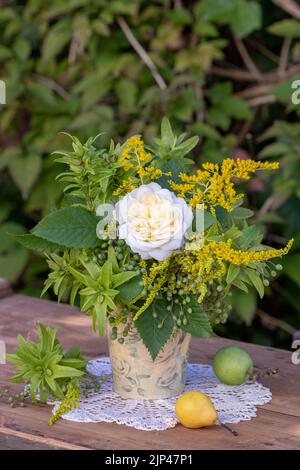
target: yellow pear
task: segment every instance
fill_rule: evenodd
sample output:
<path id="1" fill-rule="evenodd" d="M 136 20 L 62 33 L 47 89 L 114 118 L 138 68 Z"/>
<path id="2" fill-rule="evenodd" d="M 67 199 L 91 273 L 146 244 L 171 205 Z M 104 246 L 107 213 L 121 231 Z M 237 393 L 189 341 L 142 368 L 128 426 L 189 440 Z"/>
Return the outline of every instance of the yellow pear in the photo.
<path id="1" fill-rule="evenodd" d="M 209 397 L 203 393 L 195 390 L 194 391 L 190 391 L 183 394 L 177 399 L 175 409 L 176 415 L 180 423 L 184 426 L 188 428 L 199 428 L 209 426 L 217 423 L 218 419 L 217 413 L 213 404 Z"/>

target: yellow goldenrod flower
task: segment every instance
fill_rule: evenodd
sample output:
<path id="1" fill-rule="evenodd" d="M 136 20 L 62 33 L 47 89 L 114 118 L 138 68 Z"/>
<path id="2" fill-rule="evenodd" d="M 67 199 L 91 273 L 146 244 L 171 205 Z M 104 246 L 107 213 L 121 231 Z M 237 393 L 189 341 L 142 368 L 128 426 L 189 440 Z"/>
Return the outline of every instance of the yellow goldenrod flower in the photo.
<path id="1" fill-rule="evenodd" d="M 113 193 L 114 196 L 124 195 L 131 191 L 137 187 L 137 184 L 135 184 L 134 179 L 131 177 L 127 178 L 129 179 L 123 181 L 121 184 Z"/>
<path id="2" fill-rule="evenodd" d="M 179 197 L 188 198 L 190 206 L 195 207 L 199 204 L 204 203 L 212 208 L 219 205 L 230 212 L 239 199 L 244 196 L 241 194 L 237 194 L 232 180 L 235 178 L 246 180 L 250 179 L 250 174 L 258 170 L 263 170 L 267 169 L 274 170 L 279 168 L 278 162 L 265 162 L 250 160 L 232 159 L 228 158 L 223 160 L 221 165 L 209 162 L 202 165 L 202 170 L 197 170 L 195 174 L 189 175 L 182 173 L 179 175 L 182 183 L 178 183 L 170 182 L 171 187 L 177 192 Z"/>
<path id="3" fill-rule="evenodd" d="M 119 158 L 119 162 L 125 171 L 135 168 L 138 164 L 140 167 L 142 163 L 146 164 L 152 161 L 152 155 L 146 151 L 144 147 L 144 143 L 140 136 L 133 136 L 127 140 L 120 153 Z"/>
<path id="4" fill-rule="evenodd" d="M 162 170 L 158 169 L 153 166 L 150 166 L 144 167 L 140 165 L 138 165 L 137 172 L 139 176 L 143 181 L 147 179 L 151 180 L 151 181 L 159 179 L 163 174 Z"/>
<path id="5" fill-rule="evenodd" d="M 217 258 L 235 265 L 247 265 L 252 262 L 257 262 L 266 261 L 270 259 L 284 255 L 288 253 L 293 243 L 293 239 L 291 239 L 284 248 L 278 249 L 273 249 L 257 251 L 248 251 L 236 250 L 231 247 L 231 240 L 224 242 L 219 243 L 217 242 L 209 242 L 207 245 L 207 249 L 214 253 Z"/>

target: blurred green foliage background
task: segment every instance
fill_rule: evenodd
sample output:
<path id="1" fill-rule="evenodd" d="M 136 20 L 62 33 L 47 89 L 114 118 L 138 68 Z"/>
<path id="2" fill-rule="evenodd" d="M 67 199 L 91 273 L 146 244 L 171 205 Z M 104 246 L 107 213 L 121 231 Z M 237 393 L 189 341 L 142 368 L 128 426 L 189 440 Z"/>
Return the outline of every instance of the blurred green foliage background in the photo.
<path id="1" fill-rule="evenodd" d="M 300 5 L 294 0 L 156 0 L 152 1 L 134 0 L 32 0 L 24 1 L 0 0 L 0 79 L 5 81 L 7 89 L 7 104 L 0 106 L 0 276 L 8 278 L 18 292 L 39 296 L 48 269 L 43 258 L 30 252 L 15 242 L 11 234 L 26 232 L 44 215 L 55 208 L 61 198 L 61 187 L 54 181 L 59 169 L 49 155 L 55 149 L 68 147 L 68 139 L 58 132 L 67 131 L 83 138 L 105 131 L 101 144 L 111 138 L 122 139 L 135 133 L 142 133 L 147 142 L 157 135 L 161 117 L 167 115 L 178 132 L 200 135 L 200 143 L 194 153 L 195 162 L 219 161 L 226 156 L 245 158 L 280 160 L 281 170 L 268 178 L 257 176 L 244 188 L 256 222 L 264 227 L 266 243 L 279 247 L 292 235 L 295 239 L 293 250 L 283 261 L 284 269 L 268 290 L 265 299 L 259 302 L 254 291 L 233 294 L 234 313 L 221 333 L 230 337 L 258 343 L 290 348 L 293 329 L 300 329 L 300 303 L 298 297 L 300 282 L 300 155 L 300 106 L 292 103 L 292 82 L 300 77 Z"/>

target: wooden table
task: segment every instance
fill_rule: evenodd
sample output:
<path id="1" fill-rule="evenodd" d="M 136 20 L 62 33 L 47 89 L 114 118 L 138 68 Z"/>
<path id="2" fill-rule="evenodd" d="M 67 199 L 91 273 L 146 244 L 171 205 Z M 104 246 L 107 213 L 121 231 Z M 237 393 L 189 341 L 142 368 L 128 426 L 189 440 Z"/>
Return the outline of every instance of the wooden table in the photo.
<path id="1" fill-rule="evenodd" d="M 50 428 L 47 423 L 50 411 L 49 407 L 28 405 L 24 408 L 10 408 L 1 398 L 0 405 L 0 449 L 108 449 L 112 450 L 131 449 L 173 450 L 195 449 L 300 449 L 300 366 L 292 365 L 290 352 L 243 343 L 244 348 L 254 357 L 255 366 L 261 369 L 279 367 L 279 375 L 262 379 L 264 384 L 272 389 L 273 399 L 271 403 L 259 408 L 258 416 L 252 420 L 231 426 L 240 434 L 236 437 L 218 426 L 196 430 L 190 430 L 178 425 L 171 430 L 154 432 L 140 431 L 120 425 L 103 423 L 93 424 L 81 424 L 61 420 Z M 7 351 L 11 352 L 16 345 L 16 336 L 19 332 L 25 335 L 32 334 L 37 322 L 41 321 L 52 326 L 56 324 L 60 326 L 58 336 L 65 348 L 75 344 L 79 345 L 88 358 L 107 354 L 106 341 L 96 336 L 91 330 L 90 319 L 86 317 L 75 308 L 53 302 L 13 294 L 4 283 L 0 284 L 0 339 L 6 342 Z M 194 362 L 210 363 L 213 355 L 221 346 L 233 342 L 219 338 L 205 340 L 193 339 L 191 347 L 190 360 Z M 0 385 L 7 385 L 7 377 L 12 374 L 11 365 L 0 365 Z"/>

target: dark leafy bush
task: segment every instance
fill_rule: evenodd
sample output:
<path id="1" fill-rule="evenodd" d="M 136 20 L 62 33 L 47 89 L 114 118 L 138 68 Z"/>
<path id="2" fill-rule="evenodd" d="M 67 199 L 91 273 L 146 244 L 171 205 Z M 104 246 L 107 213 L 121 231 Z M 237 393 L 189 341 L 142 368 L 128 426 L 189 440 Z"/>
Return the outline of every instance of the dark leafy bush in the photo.
<path id="1" fill-rule="evenodd" d="M 270 181 L 257 177 L 247 188 L 256 221 L 265 227 L 266 243 L 284 243 L 292 234 L 296 240 L 293 252 L 286 258 L 281 276 L 274 281 L 265 300 L 259 303 L 254 292 L 236 295 L 233 299 L 235 308 L 234 321 L 223 333 L 257 342 L 289 346 L 291 329 L 300 325 L 300 305 L 296 298 L 300 283 L 299 255 L 300 235 L 299 201 L 300 151 L 299 105 L 292 103 L 292 84 L 300 75 L 300 8 L 294 1 L 274 0 L 253 1 L 249 0 L 148 1 L 136 0 L 55 0 L 49 3 L 39 0 L 16 1 L 2 0 L 0 14 L 0 79 L 5 81 L 7 89 L 7 104 L 0 107 L 0 274 L 10 279 L 18 291 L 39 296 L 46 269 L 44 261 L 37 255 L 33 256 L 11 236 L 28 230 L 44 215 L 54 209 L 61 197 L 61 189 L 55 180 L 59 170 L 50 154 L 54 149 L 68 146 L 66 137 L 59 131 L 69 131 L 83 139 L 103 131 L 102 143 L 112 137 L 119 138 L 141 132 L 149 139 L 156 135 L 162 115 L 167 115 L 178 133 L 185 130 L 199 135 L 200 141 L 194 153 L 196 162 L 207 160 L 220 161 L 225 156 L 280 159 L 281 171 Z"/>

